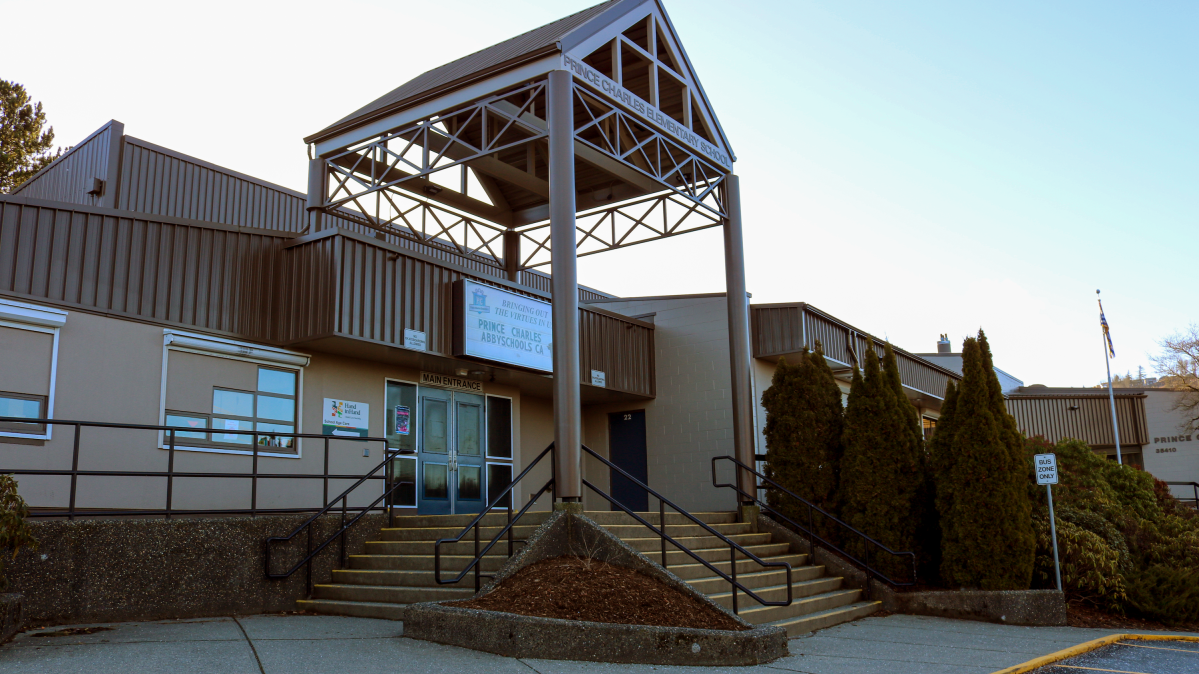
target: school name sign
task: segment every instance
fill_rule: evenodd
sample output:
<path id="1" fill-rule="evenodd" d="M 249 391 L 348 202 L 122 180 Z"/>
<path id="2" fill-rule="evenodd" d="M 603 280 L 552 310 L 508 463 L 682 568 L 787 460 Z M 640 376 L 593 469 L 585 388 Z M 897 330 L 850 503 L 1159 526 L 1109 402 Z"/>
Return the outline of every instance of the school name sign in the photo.
<path id="1" fill-rule="evenodd" d="M 664 130 L 678 140 L 716 162 L 725 169 L 731 169 L 732 163 L 728 155 L 712 145 L 686 127 L 633 93 L 584 63 L 563 54 L 563 62 L 566 68 L 582 79 L 633 111 L 647 121 Z"/>
<path id="2" fill-rule="evenodd" d="M 455 284 L 454 303 L 456 328 L 454 339 L 455 355 L 507 364 L 544 372 L 552 372 L 552 308 L 550 303 L 491 286 L 464 279 Z"/>

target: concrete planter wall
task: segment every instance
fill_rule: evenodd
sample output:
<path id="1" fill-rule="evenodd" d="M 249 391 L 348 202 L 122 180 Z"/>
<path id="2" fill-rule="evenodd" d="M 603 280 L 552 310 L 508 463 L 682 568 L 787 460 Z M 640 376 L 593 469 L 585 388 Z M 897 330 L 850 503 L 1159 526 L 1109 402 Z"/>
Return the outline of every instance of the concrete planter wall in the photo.
<path id="1" fill-rule="evenodd" d="M 404 636 L 514 657 L 672 665 L 752 665 L 772 661 L 788 654 L 786 630 L 776 626 L 754 627 L 709 599 L 580 513 L 556 512 L 528 538 L 528 544 L 497 573 L 494 581 L 483 588 L 479 595 L 485 595 L 519 570 L 538 561 L 566 555 L 586 556 L 646 574 L 726 615 L 748 630 L 737 631 L 611 624 L 535 617 L 447 606 L 440 603 L 410 604 L 405 617 Z"/>
<path id="2" fill-rule="evenodd" d="M 998 623 L 1031 626 L 1066 626 L 1066 607 L 1063 594 L 1054 590 L 999 591 L 957 590 L 903 592 L 877 580 L 871 580 L 870 597 L 882 601 L 883 610 L 900 613 L 985 621 Z M 826 566 L 832 574 L 843 576 L 847 585 L 861 589 L 866 588 L 866 574 L 859 568 L 838 555 L 818 546 L 813 554 L 814 563 Z M 790 543 L 792 552 L 809 553 L 809 545 L 805 538 L 765 516 L 759 516 L 758 523 L 760 530 L 767 531 Z"/>
<path id="3" fill-rule="evenodd" d="M 266 579 L 264 543 L 267 537 L 288 534 L 311 515 L 195 519 L 122 519 L 31 522 L 40 549 L 23 551 L 5 567 L 12 591 L 23 593 L 26 624 L 49 625 L 94 622 L 188 618 L 296 610 L 295 602 L 306 594 L 304 569 L 285 580 Z M 371 513 L 351 529 L 347 541 L 347 553 L 359 553 L 366 539 L 377 535 L 385 516 Z M 279 545 L 274 552 L 274 572 L 285 570 L 304 556 L 306 536 L 302 534 L 292 543 Z M 327 547 L 313 562 L 313 582 L 327 582 L 341 550 L 336 542 Z M 328 515 L 315 525 L 314 546 L 340 526 L 340 515 Z"/>
<path id="4" fill-rule="evenodd" d="M 673 665 L 753 665 L 772 661 L 787 654 L 785 631 L 777 627 L 761 627 L 745 631 L 710 630 L 601 623 L 534 617 L 453 607 L 430 603 L 410 606 L 405 619 L 405 636 L 454 645 L 511 657 L 604 662 Z"/>
<path id="5" fill-rule="evenodd" d="M 0 594 L 0 644 L 6 643 L 23 628 L 22 612 L 22 595 L 14 593 Z"/>

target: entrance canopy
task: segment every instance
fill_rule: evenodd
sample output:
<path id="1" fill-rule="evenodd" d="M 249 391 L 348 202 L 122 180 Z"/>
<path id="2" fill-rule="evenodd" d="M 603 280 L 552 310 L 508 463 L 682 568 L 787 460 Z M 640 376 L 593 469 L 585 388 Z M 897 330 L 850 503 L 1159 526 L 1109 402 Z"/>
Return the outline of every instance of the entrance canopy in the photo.
<path id="1" fill-rule="evenodd" d="M 550 263 L 549 73 L 570 72 L 577 254 L 586 255 L 720 225 L 728 213 L 723 185 L 735 157 L 665 10 L 657 0 L 611 0 L 422 74 L 307 139 L 316 149 L 310 175 L 309 210 L 334 212 L 393 235 L 433 245 L 495 267 L 509 274 Z"/>

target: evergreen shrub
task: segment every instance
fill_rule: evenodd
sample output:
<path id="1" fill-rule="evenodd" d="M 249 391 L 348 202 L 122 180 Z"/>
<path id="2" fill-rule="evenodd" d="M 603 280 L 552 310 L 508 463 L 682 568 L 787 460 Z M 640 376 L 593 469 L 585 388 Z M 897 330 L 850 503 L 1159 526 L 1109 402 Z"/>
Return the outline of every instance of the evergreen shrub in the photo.
<path id="1" fill-rule="evenodd" d="M 0 592 L 8 588 L 8 581 L 4 574 L 5 553 L 11 552 L 13 558 L 24 547 L 36 548 L 38 543 L 27 520 L 29 513 L 28 507 L 17 491 L 17 483 L 12 475 L 0 475 Z"/>
<path id="2" fill-rule="evenodd" d="M 1118 464 L 1092 451 L 1086 443 L 1068 438 L 1054 445 L 1035 437 L 1025 442 L 1029 466 L 1034 454 L 1055 453 L 1058 462 L 1059 484 L 1053 487 L 1059 551 L 1062 557 L 1063 588 L 1070 599 L 1122 613 L 1167 622 L 1199 622 L 1199 515 L 1172 497 L 1166 485 L 1132 466 Z M 1046 488 L 1028 480 L 1038 530 L 1036 587 L 1053 588 L 1052 549 L 1049 536 Z"/>
<path id="3" fill-rule="evenodd" d="M 950 415 L 942 417 L 936 434 L 942 438 L 934 447 L 937 475 L 937 503 L 941 533 L 941 580 L 949 586 L 995 590 L 1027 590 L 1032 579 L 1036 546 L 1027 486 L 1032 468 L 1024 456 L 1022 439 L 1013 419 L 1007 413 L 984 334 L 980 331 L 978 339 L 968 338 L 963 345 L 963 379 L 954 393 Z"/>
<path id="4" fill-rule="evenodd" d="M 762 404 L 766 411 L 766 422 L 763 430 L 767 447 L 767 476 L 814 505 L 830 513 L 836 513 L 839 464 L 841 459 L 843 419 L 840 390 L 818 344 L 815 352 L 804 351 L 794 365 L 781 358 L 769 388 L 763 393 Z M 797 501 L 774 490 L 767 492 L 767 504 L 805 527 L 808 522 L 808 509 Z M 834 524 L 817 515 L 813 520 L 816 534 L 836 544 Z"/>
<path id="5" fill-rule="evenodd" d="M 918 536 L 923 520 L 925 477 L 924 449 L 914 409 L 903 393 L 894 354 L 889 344 L 885 349 L 884 369 L 880 369 L 873 341 L 869 341 L 863 355 L 864 373 L 855 368 L 848 404 L 845 411 L 844 453 L 841 475 L 841 517 L 849 524 L 895 551 L 917 551 Z M 911 580 L 910 560 L 871 552 L 871 563 L 895 580 Z M 858 556 L 866 553 L 859 541 L 851 538 L 846 541 L 847 550 Z"/>

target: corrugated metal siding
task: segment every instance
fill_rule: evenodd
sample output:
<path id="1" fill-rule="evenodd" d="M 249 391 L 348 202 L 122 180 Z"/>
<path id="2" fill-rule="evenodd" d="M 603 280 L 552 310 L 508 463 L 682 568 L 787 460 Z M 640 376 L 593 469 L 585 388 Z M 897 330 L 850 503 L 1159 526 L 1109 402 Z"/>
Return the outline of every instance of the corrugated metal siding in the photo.
<path id="1" fill-rule="evenodd" d="M 147 319 L 238 334 L 263 341 L 270 338 L 276 252 L 281 239 L 276 237 L 156 221 L 152 218 L 124 217 L 72 209 L 34 206 L 0 201 L 0 290 Z"/>
<path id="2" fill-rule="evenodd" d="M 292 232 L 302 231 L 307 224 L 304 194 L 265 183 L 153 145 L 132 137 L 126 137 L 119 197 L 119 208 L 150 214 L 172 216 L 246 227 Z"/>
<path id="3" fill-rule="evenodd" d="M 1074 438 L 1096 447 L 1115 446 L 1109 398 L 1102 396 L 1064 396 L 1042 397 L 1012 396 L 1006 400 L 1008 412 L 1014 416 L 1020 429 L 1028 436 L 1042 436 L 1051 443 L 1066 438 Z M 1146 445 L 1149 441 L 1143 396 L 1117 396 L 1115 400 L 1121 445 Z M 1079 409 L 1070 410 L 1073 405 Z"/>
<path id="4" fill-rule="evenodd" d="M 867 348 L 868 336 L 805 305 L 798 304 L 789 306 L 767 306 L 750 308 L 754 357 L 765 358 L 800 352 L 805 347 L 813 349 L 819 341 L 826 356 L 851 366 L 855 360 L 849 349 L 852 342 L 854 353 L 861 357 Z M 951 375 L 904 351 L 895 348 L 896 358 L 903 384 L 912 388 L 939 398 L 943 396 Z M 880 357 L 885 353 L 885 344 L 876 341 L 875 350 Z"/>
<path id="5" fill-rule="evenodd" d="M 589 382 L 591 369 L 605 372 L 605 388 L 652 396 L 656 395 L 654 356 L 654 330 L 619 318 L 580 308 L 580 356 L 583 381 Z"/>
<path id="6" fill-rule="evenodd" d="M 102 206 L 102 196 L 94 196 L 87 194 L 93 187 L 95 178 L 108 180 L 109 155 L 113 122 L 109 122 L 83 141 L 73 147 L 70 151 L 14 190 L 12 194 L 26 198 L 50 200 L 83 205 Z M 115 187 L 106 185 L 105 190 Z"/>
<path id="7" fill-rule="evenodd" d="M 284 251 L 282 292 L 286 299 L 281 302 L 280 339 L 287 344 L 334 334 L 402 346 L 404 329 L 425 331 L 428 352 L 444 355 L 452 354 L 452 283 L 463 278 L 487 282 L 485 275 L 472 275 L 347 236 L 333 235 L 288 247 Z M 584 308 L 580 309 L 581 345 L 581 371 L 589 382 L 591 368 L 606 372 L 608 388 L 654 396 L 653 329 Z"/>

